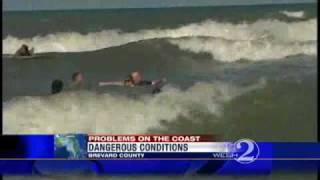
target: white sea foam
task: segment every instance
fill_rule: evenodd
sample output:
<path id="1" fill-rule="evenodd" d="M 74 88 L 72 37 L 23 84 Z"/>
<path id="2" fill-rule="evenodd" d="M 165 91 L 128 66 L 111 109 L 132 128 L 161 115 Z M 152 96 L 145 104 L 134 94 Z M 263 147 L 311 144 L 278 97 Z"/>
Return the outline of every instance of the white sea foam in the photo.
<path id="1" fill-rule="evenodd" d="M 316 42 L 286 42 L 262 41 L 258 40 L 240 41 L 227 40 L 223 39 L 207 38 L 190 38 L 170 40 L 171 43 L 177 45 L 180 49 L 190 51 L 196 53 L 208 53 L 212 55 L 214 59 L 226 61 L 230 62 L 235 61 L 241 59 L 254 60 L 252 61 L 271 59 L 271 60 L 284 58 L 288 56 L 297 55 L 299 54 L 314 55 L 317 53 Z"/>
<path id="2" fill-rule="evenodd" d="M 150 128 L 161 128 L 160 121 L 163 120 L 171 121 L 175 120 L 180 116 L 189 116 L 190 111 L 198 111 L 210 113 L 219 116 L 222 112 L 222 104 L 241 94 L 264 86 L 264 82 L 260 82 L 251 86 L 245 87 L 237 87 L 227 84 L 217 82 L 213 83 L 204 83 L 200 82 L 185 90 L 180 90 L 179 88 L 169 87 L 164 88 L 163 92 L 155 96 L 145 95 L 137 99 L 133 99 L 123 96 L 118 96 L 107 94 L 97 94 L 93 92 L 71 92 L 59 94 L 54 96 L 38 97 L 20 97 L 5 103 L 3 111 L 3 133 L 8 134 L 41 133 L 73 133 L 71 132 L 84 133 L 144 133 Z"/>
<path id="3" fill-rule="evenodd" d="M 296 18 L 304 18 L 305 14 L 305 12 L 303 11 L 289 11 L 283 10 L 285 11 L 280 11 L 280 13 L 286 15 L 287 17 Z"/>
<path id="4" fill-rule="evenodd" d="M 298 22 L 284 22 L 277 20 L 262 20 L 252 23 L 245 23 L 237 24 L 217 22 L 209 20 L 198 23 L 188 24 L 175 29 L 157 29 L 141 30 L 136 32 L 126 33 L 119 30 L 105 30 L 105 31 L 82 34 L 75 32 L 70 32 L 51 34 L 44 36 L 38 36 L 24 39 L 8 36 L 3 40 L 3 54 L 13 54 L 22 43 L 35 47 L 35 53 L 54 52 L 74 52 L 91 51 L 111 47 L 123 45 L 133 42 L 157 38 L 168 38 L 171 43 L 178 46 L 182 49 L 194 52 L 207 52 L 211 54 L 220 61 L 231 61 L 243 58 L 250 60 L 260 60 L 266 58 L 280 58 L 301 53 L 305 53 L 311 55 L 316 55 L 317 33 L 317 21 L 315 19 Z M 206 45 L 202 45 L 202 40 L 195 40 L 194 37 L 209 37 L 204 41 Z M 179 43 L 179 38 L 189 38 L 190 42 L 184 39 Z M 236 54 L 232 59 L 229 54 Z M 176 38 L 177 41 L 170 40 Z M 213 38 L 217 38 L 214 42 Z M 199 47 L 203 47 L 200 51 Z"/>

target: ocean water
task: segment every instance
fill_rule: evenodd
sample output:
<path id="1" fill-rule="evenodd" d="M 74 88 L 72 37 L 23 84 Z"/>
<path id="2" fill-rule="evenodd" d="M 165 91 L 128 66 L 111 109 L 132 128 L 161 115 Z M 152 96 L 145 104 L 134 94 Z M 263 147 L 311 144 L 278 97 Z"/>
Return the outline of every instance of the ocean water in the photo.
<path id="1" fill-rule="evenodd" d="M 7 134 L 42 133 L 109 133 L 114 134 L 127 133 L 184 133 L 217 134 L 224 140 L 236 140 L 240 138 L 249 138 L 259 141 L 315 141 L 317 129 L 317 12 L 315 3 L 294 5 L 221 7 L 186 8 L 71 11 L 3 12 L 3 131 Z M 149 88 L 98 87 L 98 82 L 105 80 L 120 80 L 135 69 L 141 71 L 146 79 L 167 78 L 168 82 L 160 94 L 152 95 Z M 67 87 L 70 82 L 72 72 L 81 71 L 85 74 L 86 88 L 81 91 L 67 91 L 54 96 L 50 95 L 50 85 L 53 79 L 62 79 Z M 35 48 L 36 55 L 32 58 L 15 58 L 11 56 L 23 42 Z"/>

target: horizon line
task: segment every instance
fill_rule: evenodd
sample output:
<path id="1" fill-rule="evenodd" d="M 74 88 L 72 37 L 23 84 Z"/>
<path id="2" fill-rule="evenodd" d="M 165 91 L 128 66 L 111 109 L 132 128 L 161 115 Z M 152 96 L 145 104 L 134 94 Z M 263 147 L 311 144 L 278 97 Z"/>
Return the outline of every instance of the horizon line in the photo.
<path id="1" fill-rule="evenodd" d="M 3 12 L 27 12 L 46 11 L 75 11 L 79 10 L 83 11 L 90 10 L 117 10 L 136 9 L 162 9 L 181 8 L 195 8 L 214 7 L 225 7 L 244 6 L 262 6 L 281 5 L 290 5 L 309 4 L 316 4 L 319 2 L 316 1 L 312 2 L 296 2 L 292 3 L 288 2 L 270 3 L 266 2 L 266 3 L 243 4 L 234 4 L 214 5 L 178 5 L 172 6 L 152 7 L 118 7 L 102 8 L 96 7 L 98 8 L 74 8 L 54 9 L 45 9 L 47 8 L 39 9 L 11 9 L 7 10 L 3 9 Z"/>

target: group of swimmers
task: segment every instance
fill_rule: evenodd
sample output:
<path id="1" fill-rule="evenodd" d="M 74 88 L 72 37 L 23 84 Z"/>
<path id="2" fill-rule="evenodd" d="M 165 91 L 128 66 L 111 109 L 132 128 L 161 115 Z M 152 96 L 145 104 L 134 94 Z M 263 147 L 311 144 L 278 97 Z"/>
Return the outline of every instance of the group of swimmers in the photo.
<path id="1" fill-rule="evenodd" d="M 137 86 L 152 86 L 154 87 L 152 93 L 156 93 L 160 92 L 160 89 L 162 85 L 166 82 L 166 79 L 156 80 L 151 81 L 145 80 L 144 80 L 142 75 L 140 72 L 136 71 L 128 75 L 126 79 L 122 81 L 113 81 L 101 82 L 100 81 L 99 86 L 106 86 L 110 85 L 134 87 Z M 79 90 L 83 88 L 84 82 L 84 77 L 82 73 L 80 72 L 75 72 L 72 76 L 72 82 L 69 88 L 75 90 Z M 18 56 L 32 56 L 34 52 L 34 48 L 29 49 L 29 48 L 26 44 L 22 44 L 22 46 L 16 51 L 15 55 Z M 60 92 L 64 89 L 64 84 L 62 80 L 58 79 L 57 79 L 52 82 L 51 87 L 51 94 L 56 94 Z"/>
<path id="2" fill-rule="evenodd" d="M 147 80 L 144 80 L 142 75 L 140 72 L 136 71 L 128 75 L 126 79 L 121 81 L 115 81 L 99 82 L 99 86 L 110 86 L 108 85 L 115 86 L 126 86 L 130 87 L 143 86 L 153 86 L 152 94 L 153 92 L 153 94 L 161 92 L 161 88 L 166 81 L 166 79 L 156 80 L 151 81 Z M 75 72 L 72 76 L 72 82 L 70 86 L 70 89 L 75 90 L 79 90 L 83 88 L 84 86 L 84 77 L 82 73 L 80 72 Z M 51 92 L 52 94 L 56 94 L 62 91 L 64 87 L 63 82 L 62 80 L 57 79 L 52 82 L 51 88 Z"/>
<path id="3" fill-rule="evenodd" d="M 76 72 L 72 74 L 72 81 L 70 85 L 69 89 L 78 90 L 82 89 L 84 85 L 84 77 L 82 73 L 80 72 Z M 62 92 L 64 88 L 64 84 L 62 80 L 58 79 L 57 79 L 53 81 L 51 85 L 51 94 L 56 94 Z"/>

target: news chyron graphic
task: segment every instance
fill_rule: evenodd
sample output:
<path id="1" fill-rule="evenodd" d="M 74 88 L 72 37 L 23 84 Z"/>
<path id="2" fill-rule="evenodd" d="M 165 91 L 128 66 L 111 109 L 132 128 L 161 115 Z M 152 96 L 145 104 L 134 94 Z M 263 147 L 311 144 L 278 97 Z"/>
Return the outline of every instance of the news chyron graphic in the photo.
<path id="1" fill-rule="evenodd" d="M 177 174 L 224 174 L 228 175 L 243 174 L 268 174 L 274 171 L 288 170 L 288 166 L 295 171 L 315 171 L 319 168 L 320 151 L 320 147 L 318 143 L 307 142 L 303 143 L 263 142 L 256 142 L 250 139 L 243 139 L 233 142 L 224 142 L 218 141 L 216 137 L 211 135 L 168 135 L 164 134 L 160 135 L 98 135 L 76 134 L 58 134 L 54 135 L 19 135 L 1 136 L 0 141 L 1 144 L 12 144 L 0 149 L 0 172 L 4 174 L 29 174 L 33 175 L 50 174 L 65 172 L 69 172 L 84 173 L 88 172 L 100 175 L 116 175 L 141 174 L 148 175 L 156 173 L 160 175 Z M 19 157 L 20 161 L 12 161 Z"/>
<path id="2" fill-rule="evenodd" d="M 101 159 L 143 159 L 141 158 L 152 159 L 166 158 L 171 159 L 182 158 L 199 159 L 197 158 L 210 159 L 235 160 L 240 163 L 245 164 L 251 163 L 257 159 L 259 155 L 259 147 L 253 140 L 247 139 L 242 139 L 234 143 L 230 142 L 214 142 L 212 136 L 194 135 L 91 135 L 69 134 L 67 135 L 55 135 L 55 156 L 58 158 L 66 158 L 73 159 L 78 158 Z"/>
<path id="3" fill-rule="evenodd" d="M 210 158 L 215 158 L 212 154 L 213 152 L 224 153 L 229 153 L 229 148 L 230 144 L 222 142 L 212 142 L 211 136 L 185 135 L 119 135 L 115 136 L 103 135 L 89 135 L 88 140 L 88 158 L 134 158 L 132 159 L 141 158 L 197 158 L 201 157 Z"/>

